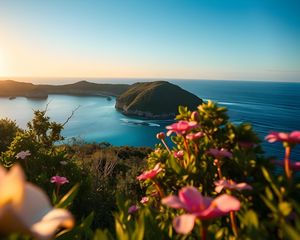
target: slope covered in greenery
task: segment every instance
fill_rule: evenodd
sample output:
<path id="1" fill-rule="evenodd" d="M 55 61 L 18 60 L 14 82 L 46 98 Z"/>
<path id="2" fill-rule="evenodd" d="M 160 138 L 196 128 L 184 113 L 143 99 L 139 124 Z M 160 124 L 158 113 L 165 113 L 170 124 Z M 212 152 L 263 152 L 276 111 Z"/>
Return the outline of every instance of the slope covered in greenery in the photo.
<path id="1" fill-rule="evenodd" d="M 183 89 L 178 86 L 165 81 L 155 81 L 157 82 L 137 83 L 133 84 L 127 91 L 120 95 L 117 99 L 116 105 L 116 109 L 127 115 L 139 116 L 147 118 L 158 119 L 162 119 L 173 118 L 176 114 L 179 105 L 183 105 L 193 109 L 203 102 L 202 100 L 193 94 Z"/>

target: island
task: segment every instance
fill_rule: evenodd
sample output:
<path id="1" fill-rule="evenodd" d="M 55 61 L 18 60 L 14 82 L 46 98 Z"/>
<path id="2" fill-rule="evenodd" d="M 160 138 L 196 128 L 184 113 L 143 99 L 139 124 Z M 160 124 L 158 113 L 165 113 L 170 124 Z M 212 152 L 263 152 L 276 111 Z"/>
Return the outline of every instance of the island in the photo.
<path id="1" fill-rule="evenodd" d="M 173 84 L 166 81 L 156 81 L 154 82 L 150 82 L 136 83 L 132 85 L 129 89 L 117 97 L 115 108 L 119 111 L 125 115 L 145 118 L 148 119 L 173 119 L 178 111 L 178 106 L 181 105 L 186 106 L 190 109 L 194 109 L 202 103 L 202 99 L 191 93 L 183 89 L 178 86 Z"/>
<path id="2" fill-rule="evenodd" d="M 38 99 L 47 99 L 49 94 L 75 95 L 86 96 L 96 96 L 105 97 L 108 101 L 112 100 L 112 97 L 116 97 L 115 109 L 125 115 L 148 119 L 172 119 L 177 113 L 179 104 L 180 105 L 186 106 L 191 109 L 195 109 L 198 105 L 202 103 L 202 99 L 172 83 L 165 81 L 143 82 L 136 83 L 131 85 L 127 84 L 99 84 L 86 81 L 80 81 L 73 84 L 57 85 L 42 85 L 23 82 L 19 82 L 11 80 L 0 81 L 0 97 L 6 97 L 13 100 L 16 97 L 22 97 Z"/>

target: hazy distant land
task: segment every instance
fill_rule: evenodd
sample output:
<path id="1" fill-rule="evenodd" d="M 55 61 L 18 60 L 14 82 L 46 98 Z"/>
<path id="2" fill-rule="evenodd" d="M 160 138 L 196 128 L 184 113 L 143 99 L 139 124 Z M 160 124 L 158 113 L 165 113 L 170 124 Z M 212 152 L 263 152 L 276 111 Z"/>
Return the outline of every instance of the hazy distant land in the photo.
<path id="1" fill-rule="evenodd" d="M 131 85 L 125 84 L 100 84 L 84 81 L 80 81 L 73 84 L 59 85 L 36 85 L 31 83 L 19 82 L 11 80 L 7 80 L 3 81 L 0 81 L 0 97 L 8 97 L 12 99 L 16 97 L 23 97 L 41 99 L 47 99 L 49 94 L 76 95 L 85 96 L 116 97 L 116 109 L 125 115 L 145 118 L 150 119 L 171 119 L 175 117 L 178 109 L 178 105 L 182 105 L 194 109 L 200 104 L 202 103 L 202 99 L 174 84 L 164 81 L 160 81 L 141 83 L 136 83 Z"/>
<path id="2" fill-rule="evenodd" d="M 0 82 L 0 96 L 5 97 L 18 97 L 20 96 L 30 98 L 47 98 L 49 94 L 54 94 L 77 95 L 85 95 L 92 96 L 90 95 L 109 96 L 118 96 L 125 91 L 131 86 L 127 84 L 98 84 L 85 81 L 80 81 L 73 84 L 57 85 L 36 85 L 31 83 L 19 82 L 11 80 L 5 80 Z"/>

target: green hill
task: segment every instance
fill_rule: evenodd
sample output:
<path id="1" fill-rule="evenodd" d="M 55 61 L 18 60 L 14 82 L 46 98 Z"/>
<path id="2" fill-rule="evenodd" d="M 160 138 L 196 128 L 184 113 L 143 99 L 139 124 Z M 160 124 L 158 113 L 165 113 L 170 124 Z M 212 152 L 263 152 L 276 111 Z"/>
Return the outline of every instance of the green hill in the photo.
<path id="1" fill-rule="evenodd" d="M 202 99 L 199 98 L 193 94 L 183 89 L 178 86 L 165 81 L 155 81 L 157 82 L 137 83 L 133 84 L 130 88 L 118 97 L 116 103 L 116 109 L 126 115 L 137 116 L 152 119 L 167 119 L 174 118 L 178 110 L 178 106 L 181 105 L 187 106 L 192 109 L 196 108 L 198 105 L 202 103 Z"/>

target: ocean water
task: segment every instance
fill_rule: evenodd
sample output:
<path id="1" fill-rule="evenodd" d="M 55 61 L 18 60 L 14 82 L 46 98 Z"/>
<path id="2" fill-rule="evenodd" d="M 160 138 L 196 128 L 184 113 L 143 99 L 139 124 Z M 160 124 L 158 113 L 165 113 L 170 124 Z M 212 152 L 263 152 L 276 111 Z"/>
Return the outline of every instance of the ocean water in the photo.
<path id="1" fill-rule="evenodd" d="M 63 134 L 68 140 L 73 137 L 81 139 L 88 142 L 100 142 L 105 141 L 115 145 L 148 146 L 153 146 L 158 142 L 155 137 L 156 133 L 165 130 L 165 126 L 171 124 L 173 121 L 153 121 L 149 120 L 145 121 L 124 116 L 114 109 L 115 100 L 109 101 L 104 98 L 90 96 L 86 97 L 78 96 L 50 95 L 47 100 L 31 100 L 20 97 L 10 101 L 6 98 L 0 98 L 0 118 L 8 117 L 16 120 L 20 127 L 26 128 L 26 123 L 33 117 L 33 110 L 41 109 L 45 109 L 48 103 L 48 114 L 54 121 L 63 122 L 70 116 L 71 112 L 78 107 L 74 115 L 66 125 Z M 244 122 L 251 123 L 263 142 L 264 149 L 268 155 L 274 155 L 280 158 L 283 156 L 283 150 L 281 145 L 276 143 L 272 144 L 267 143 L 262 139 L 272 130 L 289 132 L 293 130 L 300 130 L 300 83 L 264 82 L 237 81 L 185 80 L 175 80 L 170 82 L 172 82 L 193 93 L 205 100 L 211 99 L 228 108 L 228 112 L 233 122 L 237 124 Z M 299 145 L 292 154 L 292 158 L 296 160 L 300 160 L 299 155 L 300 149 Z M 108 81 L 94 79 L 93 82 L 106 82 Z M 124 82 L 124 80 L 116 80 L 115 83 Z M 129 83 L 135 82 L 135 80 L 125 80 Z"/>

